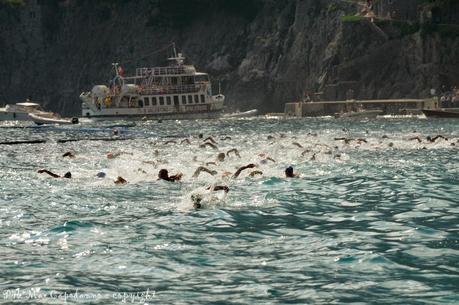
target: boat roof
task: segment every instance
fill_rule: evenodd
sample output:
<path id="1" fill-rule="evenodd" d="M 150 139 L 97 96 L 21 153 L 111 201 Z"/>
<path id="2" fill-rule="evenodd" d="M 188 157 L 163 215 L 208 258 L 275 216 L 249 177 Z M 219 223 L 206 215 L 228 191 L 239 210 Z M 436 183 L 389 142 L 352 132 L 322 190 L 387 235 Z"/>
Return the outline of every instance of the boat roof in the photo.
<path id="1" fill-rule="evenodd" d="M 30 107 L 32 107 L 41 106 L 37 103 L 27 102 L 24 102 L 20 103 L 16 103 L 17 106 Z"/>

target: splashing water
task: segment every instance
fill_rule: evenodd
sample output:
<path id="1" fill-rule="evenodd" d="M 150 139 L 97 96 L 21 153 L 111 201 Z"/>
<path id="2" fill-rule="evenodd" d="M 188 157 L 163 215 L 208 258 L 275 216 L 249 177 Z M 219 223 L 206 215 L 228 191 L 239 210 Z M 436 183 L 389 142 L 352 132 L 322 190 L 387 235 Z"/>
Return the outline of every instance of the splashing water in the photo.
<path id="1" fill-rule="evenodd" d="M 2 141 L 45 139 L 46 144 L 0 145 L 0 276 L 0 300 L 34 304 L 39 297 L 43 303 L 61 304 L 57 294 L 68 293 L 70 303 L 84 303 L 74 292 L 91 295 L 93 304 L 124 303 L 159 304 L 262 304 L 459 304 L 459 197 L 458 174 L 459 121 L 388 117 L 371 121 L 350 121 L 327 118 L 291 120 L 263 119 L 200 121 L 142 122 L 138 123 L 116 122 L 122 141 L 97 141 L 93 139 L 111 137 L 112 126 L 101 123 L 85 126 L 23 128 L 7 125 L 0 126 Z M 182 182 L 157 181 L 159 170 L 165 168 L 170 174 L 183 173 Z M 73 179 L 56 179 L 36 172 L 43 167 L 61 175 L 70 170 Z M 299 178 L 285 179 L 284 169 L 292 165 Z M 257 167 L 243 171 L 237 179 L 231 178 L 238 168 L 251 163 Z M 216 147 L 202 146 L 206 137 L 213 137 Z M 203 171 L 194 179 L 193 175 L 199 166 L 204 166 L 215 175 Z M 229 192 L 212 190 L 215 185 L 229 186 Z M 128 184 L 115 185 L 113 181 L 120 175 Z M 426 136 L 444 135 L 433 143 L 427 141 Z M 73 151 L 76 158 L 63 158 L 62 153 Z M 77 139 L 81 141 L 59 143 L 62 139 Z M 192 208 L 197 199 L 202 205 L 201 209 Z M 218 159 L 218 153 L 225 153 L 224 160 Z M 106 173 L 105 177 L 96 177 L 99 172 Z M 116 158 L 107 158 L 108 153 L 114 154 Z"/>

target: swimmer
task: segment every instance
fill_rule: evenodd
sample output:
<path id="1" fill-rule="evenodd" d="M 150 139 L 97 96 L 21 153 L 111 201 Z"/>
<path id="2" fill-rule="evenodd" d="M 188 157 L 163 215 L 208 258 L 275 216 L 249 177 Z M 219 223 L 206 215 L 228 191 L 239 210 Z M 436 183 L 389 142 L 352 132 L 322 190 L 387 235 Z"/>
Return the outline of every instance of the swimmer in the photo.
<path id="1" fill-rule="evenodd" d="M 263 172 L 261 171 L 252 171 L 249 175 L 250 177 L 254 177 L 258 175 L 262 176 L 263 174 Z"/>
<path id="2" fill-rule="evenodd" d="M 300 148 L 303 148 L 303 146 L 297 142 L 294 142 L 291 144 Z"/>
<path id="3" fill-rule="evenodd" d="M 437 139 L 441 138 L 445 140 L 445 141 L 449 141 L 447 140 L 449 139 L 441 135 L 438 135 L 434 137 L 433 138 L 429 136 L 427 136 L 426 140 L 432 143 L 434 143 Z"/>
<path id="4" fill-rule="evenodd" d="M 201 194 L 193 194 L 191 197 L 192 203 L 193 201 L 193 206 L 195 209 L 199 209 L 202 208 L 202 204 L 201 203 L 203 199 L 203 195 Z M 229 191 L 229 187 L 221 185 L 216 185 L 218 186 L 210 186 L 206 189 L 208 190 L 215 191 L 219 191 L 223 190 L 226 193 L 230 192 Z"/>
<path id="5" fill-rule="evenodd" d="M 355 141 L 357 141 L 357 144 L 367 143 L 369 142 L 365 139 L 363 138 L 359 138 Z"/>
<path id="6" fill-rule="evenodd" d="M 206 162 L 206 166 L 212 165 L 216 166 L 218 164 L 216 162 L 212 161 L 208 162 Z"/>
<path id="7" fill-rule="evenodd" d="M 187 144 L 191 144 L 191 141 L 189 139 L 185 139 L 181 141 L 180 144 L 187 143 Z"/>
<path id="8" fill-rule="evenodd" d="M 266 165 L 267 161 L 272 161 L 270 162 L 276 163 L 276 161 L 268 155 L 264 153 L 259 153 L 257 156 L 261 158 L 265 158 L 260 162 Z"/>
<path id="9" fill-rule="evenodd" d="M 112 135 L 115 136 L 119 136 L 120 132 L 119 129 L 114 128 L 112 131 Z"/>
<path id="10" fill-rule="evenodd" d="M 307 149 L 303 151 L 301 155 L 303 157 L 307 154 L 313 151 L 309 150 L 311 149 Z"/>
<path id="11" fill-rule="evenodd" d="M 220 138 L 221 141 L 231 140 L 233 139 L 229 136 L 227 136 L 223 138 Z"/>
<path id="12" fill-rule="evenodd" d="M 106 173 L 104 172 L 98 172 L 96 175 L 97 178 L 105 178 L 106 177 Z"/>
<path id="13" fill-rule="evenodd" d="M 126 184 L 128 183 L 127 180 L 126 181 L 123 177 L 119 176 L 114 180 L 114 183 L 118 185 L 119 184 Z"/>
<path id="14" fill-rule="evenodd" d="M 232 177 L 234 179 L 238 177 L 241 173 L 243 171 L 247 169 L 255 168 L 257 166 L 254 164 L 248 164 L 248 165 L 240 167 Z"/>
<path id="15" fill-rule="evenodd" d="M 175 175 L 171 176 L 170 177 L 167 169 L 161 169 L 158 174 L 158 180 L 163 180 L 171 182 L 180 181 L 183 176 L 182 172 Z"/>
<path id="16" fill-rule="evenodd" d="M 234 153 L 237 157 L 241 158 L 241 157 L 238 150 L 234 148 L 234 149 L 229 150 L 226 154 L 229 158 L 230 154 L 230 153 Z"/>
<path id="17" fill-rule="evenodd" d="M 217 156 L 217 160 L 220 162 L 223 162 L 224 161 L 226 156 L 225 153 L 219 153 Z"/>
<path id="18" fill-rule="evenodd" d="M 215 144 L 207 142 L 204 143 L 199 146 L 201 148 L 206 148 L 206 146 L 208 146 L 216 150 L 218 150 L 218 148 Z"/>
<path id="19" fill-rule="evenodd" d="M 299 174 L 298 173 L 294 173 L 293 167 L 291 166 L 285 169 L 285 176 L 288 178 L 298 178 L 299 176 Z"/>
<path id="20" fill-rule="evenodd" d="M 417 137 L 413 137 L 408 139 L 410 141 L 416 140 L 419 142 L 417 143 L 422 143 L 422 141 L 420 137 L 418 135 Z"/>
<path id="21" fill-rule="evenodd" d="M 214 143 L 212 144 L 217 144 L 217 142 L 213 139 L 214 138 L 210 136 L 208 137 L 205 139 L 204 138 L 204 142 L 208 142 L 207 141 Z"/>
<path id="22" fill-rule="evenodd" d="M 275 139 L 275 137 L 271 135 L 270 134 L 267 138 L 267 140 L 271 140 Z"/>
<path id="23" fill-rule="evenodd" d="M 49 175 L 54 178 L 65 178 L 69 179 L 72 178 L 72 174 L 69 172 L 65 173 L 64 176 L 61 176 L 54 173 L 50 171 L 45 169 L 41 169 L 41 170 L 36 171 L 41 174 L 44 173 L 48 174 Z"/>
<path id="24" fill-rule="evenodd" d="M 177 144 L 177 142 L 173 140 L 168 140 L 170 141 L 166 141 L 164 144 L 164 145 L 173 144 Z"/>
<path id="25" fill-rule="evenodd" d="M 75 155 L 71 152 L 69 151 L 65 153 L 61 156 L 64 158 L 66 157 L 71 158 L 75 158 Z"/>
<path id="26" fill-rule="evenodd" d="M 341 140 L 345 142 L 345 144 L 349 144 L 352 139 L 350 139 L 342 137 L 343 138 L 334 138 L 335 141 L 341 141 Z"/>
<path id="27" fill-rule="evenodd" d="M 201 133 L 198 135 L 199 140 L 200 139 L 202 139 L 204 135 Z"/>
<path id="28" fill-rule="evenodd" d="M 142 163 L 152 165 L 156 167 L 157 166 L 157 162 L 153 161 L 142 161 Z"/>
<path id="29" fill-rule="evenodd" d="M 123 154 L 131 155 L 131 156 L 134 154 L 130 153 L 122 152 L 118 152 L 114 153 L 110 152 L 108 153 L 107 154 L 107 158 L 109 159 L 113 159 L 118 157 L 122 155 Z"/>
<path id="30" fill-rule="evenodd" d="M 217 171 L 208 169 L 208 168 L 201 166 L 197 168 L 192 177 L 195 178 L 197 178 L 200 174 L 201 172 L 205 172 L 213 176 L 217 175 Z"/>

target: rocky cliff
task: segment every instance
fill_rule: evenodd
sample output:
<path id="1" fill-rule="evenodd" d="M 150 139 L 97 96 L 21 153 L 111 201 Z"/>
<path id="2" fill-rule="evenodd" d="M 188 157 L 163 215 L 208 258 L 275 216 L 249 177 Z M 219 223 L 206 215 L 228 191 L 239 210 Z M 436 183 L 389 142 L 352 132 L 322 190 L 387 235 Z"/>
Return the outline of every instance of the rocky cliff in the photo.
<path id="1" fill-rule="evenodd" d="M 323 0 L 219 0 L 111 0 L 28 0 L 0 0 L 0 105 L 29 98 L 40 101 L 48 108 L 67 114 L 80 114 L 79 92 L 91 89 L 93 84 L 107 82 L 112 76 L 111 62 L 120 62 L 128 72 L 140 66 L 152 66 L 163 62 L 168 53 L 165 49 L 173 41 L 199 69 L 211 73 L 215 84 L 220 81 L 229 107 L 242 109 L 258 108 L 264 111 L 282 111 L 285 102 L 299 99 L 306 93 L 323 92 L 323 98 L 343 98 L 350 87 L 359 98 L 422 97 L 428 95 L 430 88 L 459 84 L 459 38 L 455 27 L 422 27 L 415 24 L 400 22 L 371 22 L 365 19 L 347 19 L 343 16 L 354 14 L 358 7 L 351 1 Z"/>

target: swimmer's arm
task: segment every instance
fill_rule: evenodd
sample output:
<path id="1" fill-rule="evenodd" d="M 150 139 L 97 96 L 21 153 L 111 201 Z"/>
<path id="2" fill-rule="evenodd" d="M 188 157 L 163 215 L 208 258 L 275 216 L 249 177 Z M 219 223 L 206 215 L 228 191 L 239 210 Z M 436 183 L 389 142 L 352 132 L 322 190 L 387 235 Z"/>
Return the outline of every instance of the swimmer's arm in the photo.
<path id="1" fill-rule="evenodd" d="M 60 178 L 62 177 L 54 173 L 52 173 L 52 172 L 45 169 L 40 169 L 42 170 L 38 170 L 38 173 L 45 173 L 55 178 Z"/>
<path id="2" fill-rule="evenodd" d="M 200 166 L 200 168 L 199 166 L 195 172 L 192 177 L 194 178 L 198 177 L 201 172 L 203 171 L 208 173 L 213 176 L 217 174 L 217 171 L 214 171 L 202 166 Z"/>
<path id="3" fill-rule="evenodd" d="M 416 140 L 420 143 L 423 141 L 418 137 L 412 137 L 414 138 L 410 138 L 409 141 Z"/>
<path id="4" fill-rule="evenodd" d="M 269 157 L 268 157 L 265 159 L 273 162 L 276 163 L 276 162 L 273 158 Z"/>
<path id="5" fill-rule="evenodd" d="M 226 153 L 229 158 L 230 153 L 232 153 L 232 152 L 237 156 L 240 158 L 240 155 L 238 150 L 236 149 L 232 149 L 230 150 Z"/>
<path id="6" fill-rule="evenodd" d="M 213 149 L 217 149 L 219 148 L 215 145 L 211 143 L 207 142 L 202 144 L 201 143 L 200 148 L 206 148 L 204 147 L 209 146 L 213 148 Z"/>
<path id="7" fill-rule="evenodd" d="M 205 142 L 209 141 L 215 144 L 217 144 L 217 142 L 212 138 L 214 137 L 208 137 L 203 141 Z"/>
<path id="8" fill-rule="evenodd" d="M 182 173 L 179 173 L 175 175 L 169 177 L 170 181 L 180 181 L 182 179 L 183 175 Z"/>
<path id="9" fill-rule="evenodd" d="M 218 191 L 223 190 L 227 193 L 229 192 L 229 188 L 228 186 L 224 186 L 218 185 L 214 187 L 213 190 L 214 191 Z M 211 189 L 210 187 L 209 189 Z"/>
<path id="10" fill-rule="evenodd" d="M 242 171 L 247 169 L 256 167 L 255 164 L 248 164 L 248 165 L 240 167 L 233 176 L 232 178 L 236 178 L 240 175 Z"/>
<path id="11" fill-rule="evenodd" d="M 297 142 L 294 142 L 291 144 L 300 148 L 303 148 L 303 146 Z"/>
<path id="12" fill-rule="evenodd" d="M 257 175 L 263 175 L 263 172 L 261 171 L 254 171 L 250 173 L 250 177 L 255 177 Z"/>

